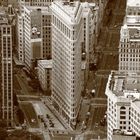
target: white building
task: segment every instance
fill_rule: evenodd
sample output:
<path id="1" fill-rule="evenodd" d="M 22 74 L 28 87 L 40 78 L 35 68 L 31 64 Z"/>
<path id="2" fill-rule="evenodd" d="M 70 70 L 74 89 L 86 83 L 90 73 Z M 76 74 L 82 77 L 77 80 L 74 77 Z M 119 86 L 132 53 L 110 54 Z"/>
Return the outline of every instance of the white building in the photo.
<path id="1" fill-rule="evenodd" d="M 25 38 L 24 36 L 25 42 L 24 40 L 25 46 L 24 51 L 25 55 L 24 58 L 25 62 L 25 66 L 30 69 L 31 67 L 32 69 L 32 64 L 35 59 L 39 59 L 41 56 L 41 40 L 42 42 L 41 35 L 41 9 L 37 7 L 25 6 L 24 7 L 24 34 Z"/>
<path id="2" fill-rule="evenodd" d="M 109 0 L 92 0 L 92 2 L 96 4 L 96 10 L 98 15 L 96 27 L 96 38 L 99 36 L 100 30 L 102 23 L 103 16 L 105 11 L 105 9 Z"/>
<path id="3" fill-rule="evenodd" d="M 0 78 L 1 82 L 1 86 L 0 89 L 2 94 L 1 95 L 1 109 L 0 107 L 1 114 L 1 118 L 6 120 L 7 122 L 7 126 L 12 126 L 14 121 L 13 106 L 13 56 L 12 51 L 13 47 L 12 38 L 12 23 L 7 14 L 1 7 L 0 9 L 1 13 L 0 14 L 0 46 L 1 46 L 0 50 L 1 54 L 0 57 L 0 61 L 1 67 L 0 65 L 1 74 Z"/>
<path id="4" fill-rule="evenodd" d="M 52 60 L 38 60 L 38 67 L 37 65 L 38 73 L 38 78 L 41 86 L 44 91 L 51 91 L 51 80 L 52 66 Z"/>
<path id="5" fill-rule="evenodd" d="M 31 6 L 44 6 L 45 7 L 51 4 L 52 0 L 18 0 L 18 2 L 20 5 Z"/>
<path id="6" fill-rule="evenodd" d="M 41 36 L 42 40 L 41 45 L 41 58 L 44 59 L 50 59 L 52 56 L 52 52 L 51 54 L 52 50 L 52 46 L 51 48 L 52 44 L 52 38 L 51 33 L 52 35 L 51 20 L 51 11 L 49 7 L 47 7 L 45 11 L 42 11 L 42 15 L 41 30 Z"/>
<path id="7" fill-rule="evenodd" d="M 18 54 L 18 60 L 23 63 L 24 63 L 24 14 L 22 13 L 21 15 L 17 15 L 17 36 L 18 40 L 17 43 L 18 41 L 18 46 L 17 50 Z"/>
<path id="8" fill-rule="evenodd" d="M 135 131 L 135 133 L 139 138 L 140 136 L 140 98 L 138 99 L 134 99 L 136 100 L 131 101 L 131 128 L 134 133 Z"/>
<path id="9" fill-rule="evenodd" d="M 18 25 L 17 29 L 18 33 L 18 57 L 21 62 L 25 63 L 25 66 L 28 68 L 32 68 L 32 65 L 35 60 L 36 62 L 36 59 L 50 59 L 51 57 L 51 12 L 49 7 L 30 6 L 23 6 L 23 10 L 18 16 L 17 25 Z"/>
<path id="10" fill-rule="evenodd" d="M 93 56 L 94 46 L 96 42 L 96 35 L 95 35 L 97 19 L 98 18 L 97 15 L 98 15 L 97 13 L 97 9 L 98 9 L 95 3 L 91 3 L 85 2 L 81 4 L 83 8 L 83 12 L 82 10 L 83 16 L 82 15 L 83 19 L 83 24 L 84 24 L 83 28 L 83 32 L 84 38 L 82 45 L 82 60 L 85 60 L 86 62 L 86 71 L 85 82 L 87 81 L 88 77 L 89 65 L 90 61 L 92 61 Z"/>
<path id="11" fill-rule="evenodd" d="M 81 43 L 83 40 L 83 36 L 82 38 L 83 32 L 83 28 L 82 7 L 80 3 L 81 2 L 55 1 L 57 2 L 53 2 L 51 7 L 52 11 L 52 58 L 53 62 L 52 73 L 52 98 L 53 104 L 56 110 L 70 126 L 74 128 L 76 124 L 76 120 L 78 113 L 80 105 L 81 99 L 81 89 L 82 91 L 81 82 Z"/>
<path id="12" fill-rule="evenodd" d="M 139 11 L 140 5 L 140 1 L 138 0 L 128 0 L 127 3 L 126 12 L 126 16 L 124 20 L 124 24 L 121 29 L 120 37 L 119 52 L 119 71 L 135 72 L 139 72 L 140 70 L 140 47 L 139 49 L 140 43 L 140 9 Z"/>
<path id="13" fill-rule="evenodd" d="M 23 12 L 24 10 L 24 6 L 31 6 L 44 7 L 49 7 L 47 6 L 51 5 L 52 0 L 18 0 L 18 3 L 20 11 Z"/>
<path id="14" fill-rule="evenodd" d="M 139 107 L 140 101 L 139 104 L 137 100 L 134 99 L 139 99 L 140 97 L 140 75 L 138 75 L 135 73 L 129 73 L 114 71 L 113 70 L 109 76 L 107 84 L 105 93 L 107 96 L 108 105 L 107 106 L 107 138 L 108 140 L 112 140 L 112 136 L 114 128 L 115 129 L 119 129 L 124 131 L 131 130 L 138 136 L 139 136 L 140 132 L 139 121 L 136 120 L 138 119 L 139 111 Z M 136 123 L 135 123 L 136 121 L 138 122 Z M 137 119 L 136 117 L 137 115 Z"/>

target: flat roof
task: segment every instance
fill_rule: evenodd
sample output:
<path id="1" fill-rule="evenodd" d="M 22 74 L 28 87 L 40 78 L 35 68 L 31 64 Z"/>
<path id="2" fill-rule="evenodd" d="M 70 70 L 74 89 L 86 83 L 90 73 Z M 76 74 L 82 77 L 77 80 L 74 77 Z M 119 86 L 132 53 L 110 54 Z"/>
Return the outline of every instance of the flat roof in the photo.
<path id="1" fill-rule="evenodd" d="M 8 14 L 6 12 L 6 8 L 4 7 L 0 7 L 0 24 L 8 24 L 8 15 L 7 17 Z"/>
<path id="2" fill-rule="evenodd" d="M 52 68 L 52 60 L 38 60 L 38 66 L 39 64 L 43 66 L 43 68 Z"/>
<path id="3" fill-rule="evenodd" d="M 140 0 L 127 0 L 127 6 L 138 7 L 140 7 Z"/>
<path id="4" fill-rule="evenodd" d="M 140 74 L 134 73 L 128 73 L 116 71 L 112 71 L 110 77 L 109 82 L 108 80 L 109 84 L 109 89 L 112 90 L 113 93 L 117 96 L 124 96 L 129 93 L 134 93 L 138 98 L 140 95 Z"/>
<path id="5" fill-rule="evenodd" d="M 55 4 L 56 4 L 62 9 L 63 9 L 64 12 L 68 14 L 67 15 L 71 16 L 69 17 L 74 17 L 75 16 L 80 4 L 80 2 L 78 1 L 71 2 L 65 1 L 56 1 Z"/>
<path id="6" fill-rule="evenodd" d="M 66 19 L 64 20 L 68 22 L 69 23 L 73 23 L 71 24 L 78 22 L 79 20 L 80 15 L 82 15 L 81 4 L 79 1 L 75 1 L 71 2 L 67 1 L 54 1 L 51 6 L 52 11 L 55 12 L 55 13 L 60 15 L 62 19 Z"/>
<path id="7" fill-rule="evenodd" d="M 140 25 L 140 19 L 136 16 L 134 16 L 130 15 L 132 16 L 128 15 L 126 18 L 126 23 L 129 24 L 138 24 L 139 23 Z"/>
<path id="8" fill-rule="evenodd" d="M 25 8 L 32 12 L 33 10 L 37 10 L 43 12 L 48 12 L 49 8 L 49 6 L 41 7 L 43 6 L 24 6 Z"/>
<path id="9" fill-rule="evenodd" d="M 132 101 L 139 109 L 140 107 L 140 99 L 136 99 Z"/>
<path id="10" fill-rule="evenodd" d="M 127 21 L 127 25 L 126 22 L 122 27 L 122 29 L 128 29 L 129 33 L 130 41 L 136 41 L 136 42 L 140 40 L 140 26 L 136 26 L 134 25 L 136 24 L 131 24 L 134 26 L 131 26 Z M 140 25 L 140 21 L 139 24 Z"/>

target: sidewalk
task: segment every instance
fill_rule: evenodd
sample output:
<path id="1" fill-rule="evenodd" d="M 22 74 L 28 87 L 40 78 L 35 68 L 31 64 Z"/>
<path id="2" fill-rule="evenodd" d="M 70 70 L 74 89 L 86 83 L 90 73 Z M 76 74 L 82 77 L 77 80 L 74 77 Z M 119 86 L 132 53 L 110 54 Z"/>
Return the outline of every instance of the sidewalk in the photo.
<path id="1" fill-rule="evenodd" d="M 38 109 L 40 113 L 37 115 L 41 115 L 42 114 L 44 119 L 47 124 L 48 129 L 50 126 L 49 125 L 49 121 L 53 121 L 52 122 L 54 125 L 55 126 L 51 128 L 59 128 L 61 130 L 65 130 L 65 128 L 63 126 L 56 117 L 49 109 L 50 108 L 46 107 L 45 103 L 44 105 L 43 102 L 39 101 L 33 101 L 32 103 L 36 111 L 37 114 L 39 112 L 37 111 Z M 37 104 L 39 108 L 36 108 L 36 106 Z M 49 118 L 46 117 L 48 114 Z"/>
<path id="2" fill-rule="evenodd" d="M 50 99 L 46 97 L 45 98 L 41 98 L 42 102 L 45 103 L 45 104 L 47 107 L 52 113 L 53 115 L 54 113 L 54 116 L 58 119 L 56 120 L 60 120 L 59 121 L 63 126 L 65 129 L 66 130 L 67 129 L 68 130 L 72 130 L 64 120 L 61 116 L 54 108 L 52 104 Z M 59 117 L 58 118 L 58 116 L 59 116 Z"/>
<path id="3" fill-rule="evenodd" d="M 90 106 L 90 105 L 89 101 L 84 99 L 83 101 L 82 99 L 82 102 L 81 107 L 79 112 L 78 119 L 79 123 L 77 123 L 76 129 L 78 130 L 82 130 L 81 129 L 83 126 L 83 124 L 86 124 L 87 112 L 89 112 Z"/>

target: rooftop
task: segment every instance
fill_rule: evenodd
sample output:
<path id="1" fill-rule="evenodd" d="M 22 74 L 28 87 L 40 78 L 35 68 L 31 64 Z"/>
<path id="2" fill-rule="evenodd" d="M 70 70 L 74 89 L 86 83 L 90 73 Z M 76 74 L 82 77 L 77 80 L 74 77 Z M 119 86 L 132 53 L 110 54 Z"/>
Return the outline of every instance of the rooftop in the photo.
<path id="1" fill-rule="evenodd" d="M 139 41 L 140 39 L 140 25 L 139 27 L 137 26 L 132 25 L 134 26 L 132 26 L 125 24 L 122 26 L 122 29 L 127 29 L 129 32 L 130 42 L 131 40 L 134 41 Z"/>
<path id="2" fill-rule="evenodd" d="M 127 0 L 127 6 L 136 7 L 140 7 L 140 0 Z"/>
<path id="3" fill-rule="evenodd" d="M 132 73 L 128 73 L 116 71 L 112 71 L 110 76 L 109 77 L 108 86 L 111 91 L 117 96 L 126 96 L 134 94 L 135 96 L 135 97 L 139 98 L 140 96 L 140 74 Z"/>
<path id="4" fill-rule="evenodd" d="M 132 101 L 139 109 L 140 107 L 140 99 L 135 99 Z"/>
<path id="5" fill-rule="evenodd" d="M 65 18 L 67 21 L 73 23 L 74 21 L 74 23 L 78 21 L 79 20 L 78 18 L 80 15 L 82 11 L 80 7 L 81 7 L 81 5 L 79 1 L 70 2 L 68 1 L 54 1 L 52 4 L 51 8 L 54 9 L 52 10 L 57 12 L 55 13 L 59 13 L 61 17 L 61 18 Z"/>
<path id="6" fill-rule="evenodd" d="M 39 64 L 44 68 L 52 68 L 52 60 L 38 60 L 38 66 Z"/>
<path id="7" fill-rule="evenodd" d="M 32 39 L 36 39 L 41 38 L 41 19 L 42 15 L 50 15 L 50 12 L 49 7 L 45 7 L 31 6 L 24 6 L 25 9 L 30 13 L 31 17 L 31 24 L 32 28 L 31 33 L 31 37 Z"/>
<path id="8" fill-rule="evenodd" d="M 133 24 L 132 25 L 136 24 L 140 24 L 140 16 L 135 17 L 137 16 L 127 16 L 126 19 L 127 24 L 131 24 L 129 25 Z"/>
<path id="9" fill-rule="evenodd" d="M 83 8 L 83 16 L 87 17 L 87 15 L 89 14 L 90 10 L 92 14 L 94 13 L 98 6 L 94 3 L 82 2 L 81 5 Z M 90 15 L 92 16 L 94 15 Z"/>
<path id="10" fill-rule="evenodd" d="M 134 28 L 130 28 L 132 29 L 129 29 L 130 38 L 135 39 L 140 39 L 140 29 Z"/>
<path id="11" fill-rule="evenodd" d="M 7 9 L 3 7 L 0 7 L 0 22 L 1 26 L 3 24 L 8 24 L 8 19 L 9 21 L 8 14 L 6 11 Z"/>
<path id="12" fill-rule="evenodd" d="M 32 27 L 32 31 L 31 38 L 34 39 L 41 38 L 41 35 L 40 28 L 39 28 L 35 26 Z"/>
<path id="13" fill-rule="evenodd" d="M 47 7 L 37 6 L 23 6 L 27 8 L 25 9 L 28 9 L 30 12 L 35 11 L 40 11 L 41 13 L 48 12 L 49 11 L 49 7 L 45 6 Z"/>

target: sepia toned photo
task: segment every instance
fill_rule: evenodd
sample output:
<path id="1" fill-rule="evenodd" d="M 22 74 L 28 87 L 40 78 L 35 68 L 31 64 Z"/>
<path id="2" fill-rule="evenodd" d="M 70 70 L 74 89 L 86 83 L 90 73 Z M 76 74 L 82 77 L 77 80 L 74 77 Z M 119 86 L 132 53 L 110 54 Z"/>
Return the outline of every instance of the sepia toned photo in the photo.
<path id="1" fill-rule="evenodd" d="M 0 0 L 0 92 L 0 140 L 140 140 L 140 0 Z"/>

